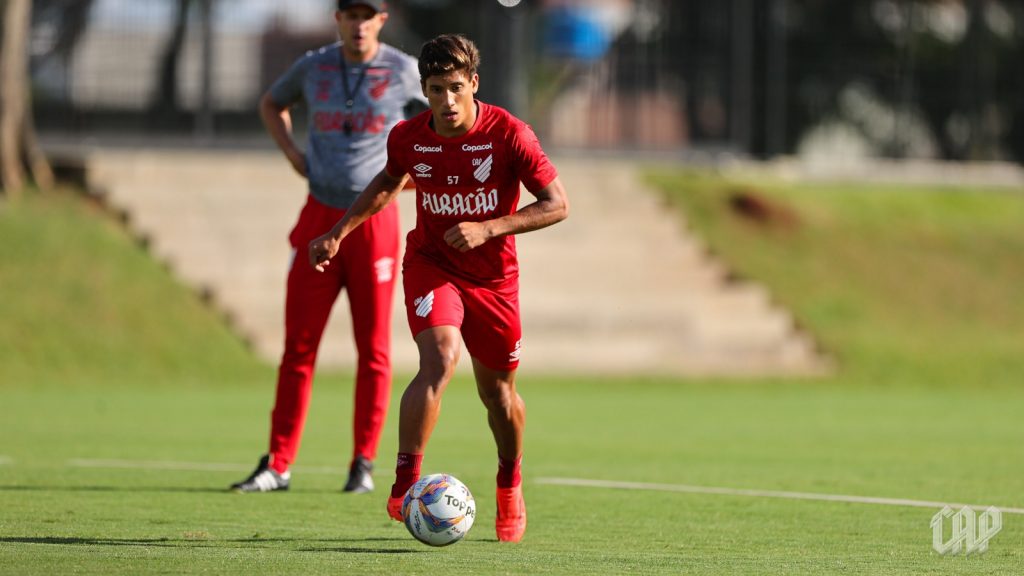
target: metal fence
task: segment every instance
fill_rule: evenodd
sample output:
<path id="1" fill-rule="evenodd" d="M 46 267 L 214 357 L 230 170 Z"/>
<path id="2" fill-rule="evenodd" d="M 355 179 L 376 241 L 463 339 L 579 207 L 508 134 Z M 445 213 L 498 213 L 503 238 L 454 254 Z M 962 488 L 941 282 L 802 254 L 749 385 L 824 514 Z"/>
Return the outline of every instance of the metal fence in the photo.
<path id="1" fill-rule="evenodd" d="M 765 156 L 789 153 L 968 159 L 1024 159 L 1024 4 L 1005 0 L 870 0 L 831 3 L 812 0 L 511 0 L 393 0 L 383 39 L 415 55 L 423 41 L 440 32 L 462 32 L 477 40 L 483 54 L 481 98 L 507 107 L 532 122 L 549 146 L 668 151 L 714 148 Z M 208 139 L 260 136 L 255 107 L 260 93 L 303 51 L 335 40 L 332 0 L 47 0 L 34 2 L 32 65 L 37 122 L 42 132 L 87 136 L 126 133 L 153 135 L 189 134 Z"/>

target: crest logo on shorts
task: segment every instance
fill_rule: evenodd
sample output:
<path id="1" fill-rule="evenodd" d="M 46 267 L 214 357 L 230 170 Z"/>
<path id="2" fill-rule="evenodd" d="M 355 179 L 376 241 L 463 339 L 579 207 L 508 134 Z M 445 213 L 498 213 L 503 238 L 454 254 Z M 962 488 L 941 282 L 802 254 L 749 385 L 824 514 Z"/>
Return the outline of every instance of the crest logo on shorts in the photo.
<path id="1" fill-rule="evenodd" d="M 420 317 L 426 318 L 431 313 L 434 299 L 434 295 L 432 291 L 426 295 L 415 299 L 413 303 L 416 308 L 415 310 L 415 314 Z"/>

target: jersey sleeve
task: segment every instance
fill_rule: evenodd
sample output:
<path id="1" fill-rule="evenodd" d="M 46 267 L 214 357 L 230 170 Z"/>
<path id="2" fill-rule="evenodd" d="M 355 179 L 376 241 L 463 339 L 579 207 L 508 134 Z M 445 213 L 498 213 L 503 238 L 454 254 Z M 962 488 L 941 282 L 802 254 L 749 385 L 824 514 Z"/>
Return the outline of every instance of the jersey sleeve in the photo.
<path id="1" fill-rule="evenodd" d="M 523 122 L 515 122 L 512 127 L 510 137 L 510 148 L 518 177 L 528 191 L 533 192 L 539 191 L 551 183 L 557 176 L 557 171 L 542 149 L 539 140 L 530 126 Z"/>
<path id="2" fill-rule="evenodd" d="M 305 75 L 306 65 L 310 55 L 306 55 L 298 60 L 282 75 L 272 84 L 268 91 L 272 101 L 279 106 L 288 106 L 300 100 L 303 96 L 303 80 Z"/>

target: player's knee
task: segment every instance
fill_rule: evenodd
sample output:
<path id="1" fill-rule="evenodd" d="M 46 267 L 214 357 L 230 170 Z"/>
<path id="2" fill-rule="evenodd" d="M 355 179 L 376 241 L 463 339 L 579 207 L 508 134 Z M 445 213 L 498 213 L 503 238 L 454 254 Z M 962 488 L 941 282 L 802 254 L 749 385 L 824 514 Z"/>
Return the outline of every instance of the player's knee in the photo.
<path id="1" fill-rule="evenodd" d="M 509 385 L 500 385 L 496 386 L 478 389 L 479 395 L 486 408 L 491 412 L 500 413 L 507 413 L 513 410 L 521 402 L 513 386 Z"/>
<path id="2" fill-rule="evenodd" d="M 458 347 L 452 346 L 439 346 L 428 354 L 423 355 L 420 360 L 420 374 L 430 380 L 447 382 L 454 374 L 459 358 L 459 351 Z"/>

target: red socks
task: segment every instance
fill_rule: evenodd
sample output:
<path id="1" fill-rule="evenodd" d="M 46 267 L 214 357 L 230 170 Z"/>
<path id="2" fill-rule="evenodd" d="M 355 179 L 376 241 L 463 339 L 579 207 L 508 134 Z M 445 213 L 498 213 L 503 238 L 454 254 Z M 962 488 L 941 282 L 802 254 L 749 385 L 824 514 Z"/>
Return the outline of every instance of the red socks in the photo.
<path id="1" fill-rule="evenodd" d="M 423 454 L 398 453 L 396 468 L 396 479 L 391 489 L 391 498 L 401 498 L 409 488 L 419 479 L 423 457 Z M 521 467 L 522 455 L 514 460 L 509 460 L 499 457 L 499 464 L 496 479 L 497 488 L 512 488 L 521 484 Z"/>
<path id="2" fill-rule="evenodd" d="M 409 488 L 419 479 L 423 454 L 399 453 L 397 457 L 396 470 L 396 479 L 391 490 L 391 498 L 397 498 L 402 497 Z"/>
<path id="3" fill-rule="evenodd" d="M 521 483 L 521 468 L 522 454 L 516 460 L 509 460 L 499 457 L 499 464 L 496 479 L 496 484 L 498 488 L 511 488 L 517 486 Z"/>

